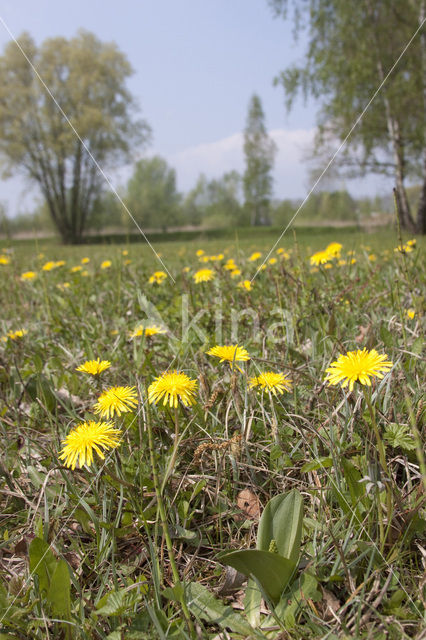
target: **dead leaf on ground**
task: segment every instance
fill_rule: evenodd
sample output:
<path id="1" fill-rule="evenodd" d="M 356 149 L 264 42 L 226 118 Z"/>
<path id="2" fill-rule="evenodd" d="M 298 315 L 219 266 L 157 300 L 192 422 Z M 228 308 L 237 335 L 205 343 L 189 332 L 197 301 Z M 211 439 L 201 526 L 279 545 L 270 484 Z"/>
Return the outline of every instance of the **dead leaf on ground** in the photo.
<path id="1" fill-rule="evenodd" d="M 238 508 L 242 511 L 246 518 L 255 520 L 259 519 L 260 513 L 260 503 L 258 497 L 252 491 L 248 489 L 244 489 L 238 494 L 237 499 L 237 504 Z"/>

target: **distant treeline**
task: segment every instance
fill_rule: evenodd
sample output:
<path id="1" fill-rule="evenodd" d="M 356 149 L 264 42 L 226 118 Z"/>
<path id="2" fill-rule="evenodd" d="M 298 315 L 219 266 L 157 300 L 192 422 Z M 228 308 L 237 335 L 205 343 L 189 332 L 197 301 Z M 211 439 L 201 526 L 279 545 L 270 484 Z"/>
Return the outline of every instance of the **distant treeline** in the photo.
<path id="1" fill-rule="evenodd" d="M 120 188 L 119 195 L 125 207 L 113 193 L 105 192 L 96 201 L 87 226 L 89 235 L 106 230 L 118 230 L 122 233 L 131 233 L 135 227 L 128 210 L 143 230 L 166 232 L 182 229 L 225 229 L 250 226 L 250 212 L 243 202 L 242 177 L 235 171 L 224 174 L 222 178 L 209 180 L 202 174 L 193 189 L 187 195 L 177 192 L 175 173 L 162 158 L 155 157 L 139 161 L 132 176 L 125 187 Z M 393 213 L 394 207 L 392 195 L 355 198 L 345 190 L 331 191 L 321 191 L 311 194 L 298 215 L 298 220 L 308 224 L 343 222 L 358 224 L 376 216 Z M 0 233 L 7 236 L 34 231 L 55 232 L 46 204 L 40 204 L 35 211 L 13 217 L 7 216 L 4 210 L 0 208 Z M 290 221 L 302 203 L 301 199 L 272 200 L 265 224 L 275 227 L 283 227 Z M 419 196 L 420 187 L 410 187 L 408 192 L 414 206 Z"/>

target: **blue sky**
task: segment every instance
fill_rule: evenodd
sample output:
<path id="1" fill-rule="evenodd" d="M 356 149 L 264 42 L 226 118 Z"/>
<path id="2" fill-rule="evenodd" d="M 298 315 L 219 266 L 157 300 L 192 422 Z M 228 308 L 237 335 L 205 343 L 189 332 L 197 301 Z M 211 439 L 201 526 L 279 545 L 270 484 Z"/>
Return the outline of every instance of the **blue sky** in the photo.
<path id="1" fill-rule="evenodd" d="M 93 32 L 103 41 L 115 41 L 128 58 L 136 72 L 129 82 L 129 87 L 140 103 L 142 113 L 153 129 L 153 142 L 144 155 L 161 154 L 177 170 L 178 190 L 187 191 L 194 185 L 201 171 L 209 177 L 217 177 L 232 169 L 243 171 L 242 135 L 250 96 L 255 92 L 261 97 L 267 126 L 279 149 L 274 172 L 276 197 L 304 197 L 311 186 L 306 161 L 315 131 L 315 114 L 318 106 L 311 101 L 306 106 L 299 100 L 289 115 L 285 112 L 283 89 L 273 86 L 273 79 L 281 69 L 303 58 L 304 42 L 295 43 L 292 34 L 292 23 L 273 16 L 266 0 L 125 0 L 117 1 L 75 0 L 71 2 L 44 0 L 0 0 L 0 15 L 15 37 L 27 30 L 39 44 L 46 38 L 61 35 L 70 38 L 81 27 Z M 14 179 L 2 182 L 0 200 L 6 203 L 10 215 L 22 208 L 30 209 L 37 190 L 27 193 L 23 180 Z M 367 181 L 349 181 L 346 186 L 356 194 L 383 191 L 384 182 L 370 177 Z M 0 23 L 0 50 L 11 39 L 6 30 Z M 126 174 L 112 176 L 116 186 Z"/>

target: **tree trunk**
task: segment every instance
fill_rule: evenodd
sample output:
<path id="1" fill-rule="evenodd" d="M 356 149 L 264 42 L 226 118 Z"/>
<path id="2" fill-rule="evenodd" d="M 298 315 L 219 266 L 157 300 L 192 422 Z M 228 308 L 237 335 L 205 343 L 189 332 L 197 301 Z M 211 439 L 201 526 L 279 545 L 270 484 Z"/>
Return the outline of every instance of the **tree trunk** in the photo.
<path id="1" fill-rule="evenodd" d="M 386 121 L 387 128 L 391 145 L 393 152 L 395 168 L 395 186 L 401 226 L 411 232 L 415 232 L 415 224 L 411 214 L 410 207 L 404 184 L 405 174 L 405 168 L 404 147 L 401 140 L 399 124 L 398 120 L 393 115 L 390 102 L 386 92 L 385 84 L 385 77 L 378 37 L 380 31 L 378 23 L 378 14 L 374 10 L 371 0 L 367 0 L 367 4 L 369 16 L 373 24 L 373 42 L 376 58 L 376 66 L 380 82 L 382 86 L 381 95 L 384 104 Z"/>
<path id="2" fill-rule="evenodd" d="M 416 230 L 418 234 L 426 234 L 426 140 L 423 141 L 423 183 L 418 206 L 416 225 Z M 421 58 L 423 82 L 423 101 L 425 124 L 426 126 L 426 36 L 425 29 L 423 29 L 420 34 L 421 50 Z M 425 0 L 422 0 L 419 15 L 419 24 L 422 25 L 426 17 L 426 11 Z"/>

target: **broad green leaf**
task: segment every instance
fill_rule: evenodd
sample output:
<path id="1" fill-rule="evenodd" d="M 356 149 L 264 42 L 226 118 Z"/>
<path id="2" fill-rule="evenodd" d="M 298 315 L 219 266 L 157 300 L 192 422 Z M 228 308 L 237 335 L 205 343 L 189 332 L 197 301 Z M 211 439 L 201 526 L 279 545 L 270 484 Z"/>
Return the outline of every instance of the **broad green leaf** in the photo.
<path id="1" fill-rule="evenodd" d="M 49 589 L 52 576 L 55 570 L 57 564 L 57 560 L 51 550 L 49 545 L 40 538 L 34 538 L 30 544 L 29 549 L 30 569 L 30 573 L 38 575 L 39 587 L 40 591 L 47 593 Z"/>
<path id="2" fill-rule="evenodd" d="M 365 500 L 365 488 L 360 481 L 362 478 L 361 474 L 352 463 L 351 461 L 344 458 L 342 458 L 341 462 L 345 479 L 350 493 L 352 505 L 360 516 L 364 510 L 363 508 Z"/>
<path id="3" fill-rule="evenodd" d="M 228 628 L 237 633 L 247 636 L 255 637 L 258 635 L 250 624 L 244 619 L 242 615 L 235 612 L 230 606 L 226 606 L 220 601 L 205 587 L 198 583 L 192 582 L 185 585 L 186 600 L 189 608 L 195 617 L 201 619 L 217 624 L 222 628 Z"/>
<path id="4" fill-rule="evenodd" d="M 47 595 L 47 600 L 50 602 L 53 616 L 59 618 L 66 620 L 70 620 L 71 616 L 71 600 L 70 598 L 71 582 L 68 566 L 65 560 L 61 559 L 56 561 L 56 567 L 51 578 L 50 585 Z"/>
<path id="5" fill-rule="evenodd" d="M 282 592 L 290 580 L 296 568 L 296 563 L 288 559 L 283 557 L 280 554 L 256 549 L 250 550 L 243 550 L 219 554 L 218 559 L 222 562 L 228 564 L 249 577 L 254 576 L 259 582 L 266 593 L 274 603 L 278 602 Z"/>
<path id="6" fill-rule="evenodd" d="M 255 628 L 259 627 L 260 621 L 260 607 L 262 598 L 262 594 L 254 579 L 249 578 L 245 592 L 244 603 L 244 611 L 250 624 Z"/>
<path id="7" fill-rule="evenodd" d="M 302 610 L 308 599 L 316 601 L 321 599 L 322 595 L 317 589 L 318 583 L 317 579 L 309 573 L 305 572 L 294 583 L 289 590 L 286 591 L 275 608 L 275 613 L 284 624 L 286 628 L 290 628 L 294 627 L 297 613 Z M 275 623 L 272 616 L 263 621 L 263 626 L 267 627 Z"/>
<path id="8" fill-rule="evenodd" d="M 271 499 L 266 506 L 263 512 L 260 520 L 257 538 L 257 550 L 269 551 L 271 540 L 275 540 L 278 552 L 283 557 L 290 560 L 293 565 L 296 565 L 299 558 L 302 532 L 303 508 L 303 501 L 300 493 L 295 488 L 286 495 L 281 494 Z"/>

